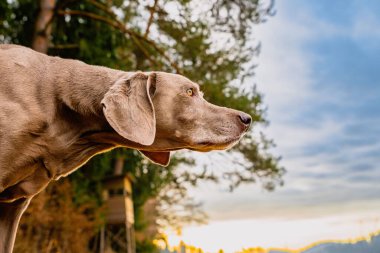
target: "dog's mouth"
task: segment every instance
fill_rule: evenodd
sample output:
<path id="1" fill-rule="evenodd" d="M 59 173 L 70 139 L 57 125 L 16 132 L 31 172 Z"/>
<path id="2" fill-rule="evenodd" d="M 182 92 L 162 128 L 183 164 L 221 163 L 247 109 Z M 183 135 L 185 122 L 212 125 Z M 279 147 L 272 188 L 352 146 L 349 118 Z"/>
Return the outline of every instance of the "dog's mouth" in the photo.
<path id="1" fill-rule="evenodd" d="M 223 150 L 228 149 L 232 147 L 240 140 L 241 136 L 238 136 L 226 139 L 225 139 L 219 142 L 211 141 L 212 140 L 202 141 L 197 143 L 193 146 L 192 147 L 188 147 L 187 149 L 196 151 L 205 152 L 211 151 L 214 150 Z"/>

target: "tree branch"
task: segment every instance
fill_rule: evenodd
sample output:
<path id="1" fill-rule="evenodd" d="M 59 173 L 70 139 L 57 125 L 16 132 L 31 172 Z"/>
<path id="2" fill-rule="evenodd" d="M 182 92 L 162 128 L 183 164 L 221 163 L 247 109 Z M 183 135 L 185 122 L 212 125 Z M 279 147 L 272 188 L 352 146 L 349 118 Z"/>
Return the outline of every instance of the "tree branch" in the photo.
<path id="1" fill-rule="evenodd" d="M 146 39 L 150 30 L 151 25 L 153 21 L 153 17 L 155 12 L 156 12 L 156 9 L 158 1 L 159 0 L 155 0 L 153 5 L 150 9 L 150 15 L 147 25 L 144 35 L 144 36 Z"/>
<path id="2" fill-rule="evenodd" d="M 95 0 L 85 0 L 97 8 L 114 18 L 115 20 L 114 22 L 118 23 L 118 27 L 116 27 L 112 25 L 114 27 L 120 29 L 120 27 L 124 27 L 125 28 L 120 22 L 115 19 L 117 19 L 117 15 L 105 5 Z M 139 40 L 130 34 L 131 38 L 147 58 L 149 62 L 153 65 L 161 66 L 161 63 L 160 63 L 153 59 L 143 46 L 141 44 Z M 159 0 L 156 0 L 155 5 L 156 3 Z M 144 35 L 145 38 L 148 36 Z M 123 28 L 123 32 L 125 32 L 124 30 Z M 100 20 L 103 21 L 105 20 Z"/>
<path id="3" fill-rule="evenodd" d="M 70 49 L 79 48 L 79 45 L 77 44 L 50 44 L 49 48 L 61 50 L 66 49 Z"/>
<path id="4" fill-rule="evenodd" d="M 160 48 L 151 40 L 139 34 L 134 31 L 127 28 L 120 21 L 111 19 L 108 18 L 100 15 L 89 12 L 74 10 L 58 10 L 57 13 L 59 15 L 66 16 L 64 15 L 79 16 L 86 17 L 94 20 L 103 22 L 120 31 L 125 34 L 129 34 L 128 35 L 146 43 L 150 45 L 168 62 L 170 66 L 174 68 L 178 74 L 181 74 L 182 72 L 177 64 L 171 60 L 169 56 L 167 56 L 165 52 Z M 142 50 L 145 55 L 144 51 L 146 50 Z"/>
<path id="5" fill-rule="evenodd" d="M 64 15 L 76 16 L 80 16 L 90 18 L 94 20 L 101 21 L 117 29 L 120 29 L 119 24 L 113 20 L 110 19 L 90 12 L 81 11 L 73 10 L 59 10 L 57 11 L 58 15 L 66 16 Z M 126 29 L 122 32 L 128 33 L 130 35 L 132 34 Z"/>
<path id="6" fill-rule="evenodd" d="M 117 18 L 117 15 L 104 4 L 99 2 L 95 0 L 85 0 L 88 2 L 104 12 L 114 18 Z"/>
<path id="7" fill-rule="evenodd" d="M 162 66 L 161 65 L 161 63 L 157 62 L 157 61 L 150 57 L 150 55 L 146 50 L 141 44 L 139 40 L 134 36 L 131 36 L 132 39 L 139 48 L 144 54 L 152 65 Z"/>

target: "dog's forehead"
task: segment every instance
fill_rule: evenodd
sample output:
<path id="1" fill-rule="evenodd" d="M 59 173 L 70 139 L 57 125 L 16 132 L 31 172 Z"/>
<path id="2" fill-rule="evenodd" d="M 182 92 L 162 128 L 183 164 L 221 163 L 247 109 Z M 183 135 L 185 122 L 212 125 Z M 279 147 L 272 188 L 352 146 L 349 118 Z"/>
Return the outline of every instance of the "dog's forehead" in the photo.
<path id="1" fill-rule="evenodd" d="M 164 83 L 167 85 L 171 85 L 180 87 L 184 85 L 189 85 L 194 86 L 194 85 L 198 87 L 199 89 L 199 85 L 195 83 L 189 79 L 181 75 L 177 74 L 168 73 L 164 72 L 158 72 L 157 75 L 157 81 L 160 82 Z"/>

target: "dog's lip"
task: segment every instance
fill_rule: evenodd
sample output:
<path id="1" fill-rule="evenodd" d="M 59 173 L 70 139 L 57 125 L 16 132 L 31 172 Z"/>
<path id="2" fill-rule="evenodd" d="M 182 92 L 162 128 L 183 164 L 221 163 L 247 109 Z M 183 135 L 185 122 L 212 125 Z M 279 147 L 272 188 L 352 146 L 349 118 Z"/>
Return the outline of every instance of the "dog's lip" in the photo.
<path id="1" fill-rule="evenodd" d="M 227 139 L 223 142 L 202 141 L 189 145 L 185 145 L 181 147 L 175 148 L 162 148 L 154 150 L 149 150 L 147 151 L 156 152 L 165 152 L 174 151 L 178 150 L 185 149 L 201 152 L 206 152 L 214 150 L 224 150 L 231 147 L 232 146 L 241 139 L 242 136 L 238 135 Z"/>
<path id="2" fill-rule="evenodd" d="M 156 152 L 167 152 L 180 150 L 184 148 L 185 147 L 181 147 L 177 148 L 171 148 L 163 149 L 147 150 L 145 151 Z M 142 148 L 141 150 L 143 150 Z"/>
<path id="3" fill-rule="evenodd" d="M 196 144 L 199 146 L 208 146 L 213 145 L 213 143 L 209 141 L 203 141 L 205 142 L 200 142 Z"/>
<path id="4" fill-rule="evenodd" d="M 195 146 L 189 147 L 188 148 L 188 149 L 198 151 L 205 151 L 218 150 L 222 150 L 226 149 L 230 147 L 234 144 L 240 140 L 241 136 L 237 136 L 229 138 L 222 142 L 218 142 L 206 141 L 198 142 Z"/>

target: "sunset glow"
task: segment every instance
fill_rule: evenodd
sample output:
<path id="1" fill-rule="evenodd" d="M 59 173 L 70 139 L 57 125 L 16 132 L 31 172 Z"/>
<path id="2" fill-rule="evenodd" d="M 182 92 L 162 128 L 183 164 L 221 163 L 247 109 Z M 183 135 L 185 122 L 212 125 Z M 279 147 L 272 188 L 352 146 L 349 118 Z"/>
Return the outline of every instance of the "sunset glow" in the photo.
<path id="1" fill-rule="evenodd" d="M 201 248 L 206 252 L 217 252 L 221 249 L 228 253 L 236 252 L 245 248 L 253 247 L 291 249 L 300 249 L 317 242 L 326 241 L 353 241 L 358 239 L 362 240 L 376 231 L 380 230 L 380 214 L 368 213 L 361 216 L 355 215 L 350 216 L 307 219 L 297 220 L 235 220 L 219 222 L 213 222 L 208 225 L 190 227 L 186 228 L 182 231 L 182 235 L 177 235 L 174 233 L 169 233 L 169 245 L 178 245 L 182 241 L 190 245 Z"/>

